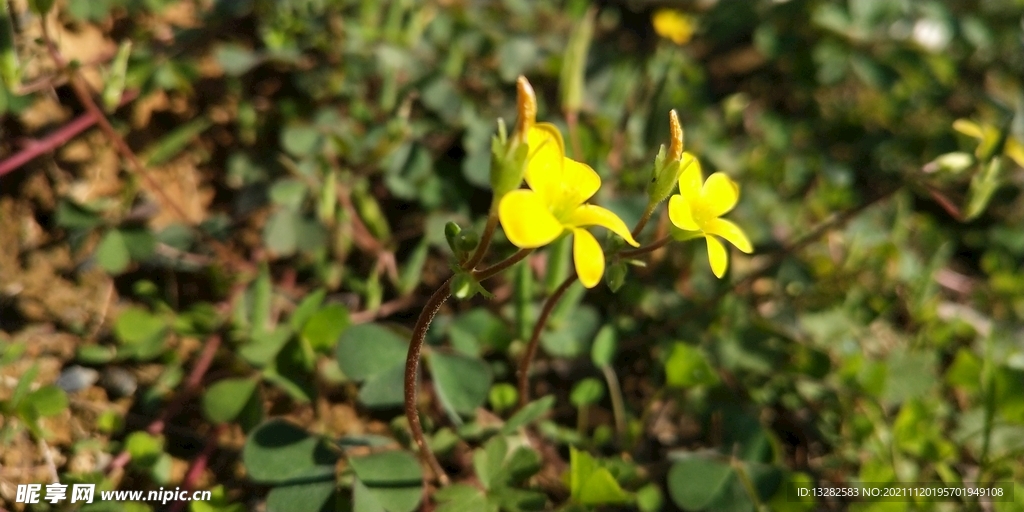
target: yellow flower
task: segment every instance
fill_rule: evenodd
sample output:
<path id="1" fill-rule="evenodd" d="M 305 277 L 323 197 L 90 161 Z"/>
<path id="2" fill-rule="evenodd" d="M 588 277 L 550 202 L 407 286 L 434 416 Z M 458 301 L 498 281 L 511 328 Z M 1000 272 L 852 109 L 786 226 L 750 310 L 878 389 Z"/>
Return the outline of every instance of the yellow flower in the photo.
<path id="1" fill-rule="evenodd" d="M 675 44 L 682 45 L 690 40 L 694 32 L 694 21 L 692 17 L 680 11 L 671 9 L 660 9 L 652 16 L 652 23 L 657 34 L 668 39 L 672 40 Z"/>
<path id="2" fill-rule="evenodd" d="M 695 232 L 706 238 L 709 259 L 713 273 L 720 278 L 724 275 L 728 264 L 728 257 L 725 247 L 716 237 L 722 237 L 747 254 L 753 251 L 750 241 L 741 229 L 735 224 L 720 217 L 734 208 L 739 199 L 739 186 L 724 173 L 714 173 L 701 184 L 703 178 L 699 161 L 693 160 L 680 175 L 679 182 L 680 194 L 670 197 L 668 209 L 670 219 L 677 228 L 687 231 Z"/>
<path id="3" fill-rule="evenodd" d="M 530 153 L 528 157 L 525 178 L 530 188 L 511 191 L 500 200 L 498 212 L 500 221 L 507 237 L 516 246 L 524 249 L 537 248 L 552 242 L 568 230 L 573 236 L 573 257 L 577 274 L 582 284 L 588 288 L 595 287 L 603 275 L 605 264 L 603 250 L 595 237 L 583 227 L 593 225 L 602 226 L 617 234 L 635 247 L 639 246 L 622 220 L 610 210 L 584 202 L 595 194 L 601 185 L 600 177 L 592 168 L 565 156 L 563 139 L 557 128 L 548 123 L 539 123 L 530 128 L 527 139 Z"/>

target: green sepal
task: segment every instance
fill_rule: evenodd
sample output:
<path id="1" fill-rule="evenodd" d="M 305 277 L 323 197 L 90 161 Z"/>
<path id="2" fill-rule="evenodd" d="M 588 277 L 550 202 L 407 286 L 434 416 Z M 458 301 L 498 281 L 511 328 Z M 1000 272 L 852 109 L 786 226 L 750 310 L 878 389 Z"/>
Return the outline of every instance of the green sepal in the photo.
<path id="1" fill-rule="evenodd" d="M 493 199 L 496 203 L 506 194 L 520 187 L 525 173 L 525 166 L 529 151 L 529 147 L 515 138 L 509 139 L 503 128 L 503 124 L 499 119 L 499 133 L 492 138 L 492 161 L 490 178 L 493 192 Z"/>
<path id="2" fill-rule="evenodd" d="M 455 274 L 453 277 L 450 285 L 452 296 L 458 299 L 463 300 L 471 298 L 476 295 L 479 294 L 489 299 L 495 296 L 486 290 L 477 279 L 470 272 L 463 269 L 458 265 L 453 262 L 450 266 Z"/>
<path id="3" fill-rule="evenodd" d="M 609 266 L 605 274 L 605 280 L 610 290 L 615 294 L 623 285 L 628 272 L 625 261 L 617 261 Z"/>

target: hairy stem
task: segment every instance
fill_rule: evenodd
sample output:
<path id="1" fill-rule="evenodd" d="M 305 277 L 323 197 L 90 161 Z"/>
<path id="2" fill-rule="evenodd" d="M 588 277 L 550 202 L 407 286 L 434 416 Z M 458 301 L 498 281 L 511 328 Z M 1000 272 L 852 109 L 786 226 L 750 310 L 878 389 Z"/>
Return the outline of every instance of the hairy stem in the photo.
<path id="1" fill-rule="evenodd" d="M 404 410 L 409 423 L 413 438 L 423 459 L 428 463 L 442 486 L 448 486 L 449 479 L 436 457 L 427 445 L 425 439 L 417 408 L 418 396 L 418 370 L 422 347 L 429 325 L 451 293 L 450 285 L 453 278 L 449 278 L 432 294 L 419 316 L 414 327 L 406 362 L 404 380 Z"/>
<path id="2" fill-rule="evenodd" d="M 485 256 L 493 237 L 495 231 L 498 225 L 499 219 L 495 206 L 493 206 L 489 213 L 486 224 L 479 243 L 471 258 L 464 263 L 462 267 L 465 270 L 474 270 L 477 265 L 482 261 Z"/>
<path id="3" fill-rule="evenodd" d="M 533 331 L 525 352 L 519 365 L 518 374 L 519 408 L 523 407 L 528 402 L 529 384 L 529 368 L 537 350 L 540 336 L 556 305 L 568 289 L 578 279 L 575 273 L 567 278 L 549 297 L 545 303 Z"/>
<path id="4" fill-rule="evenodd" d="M 646 207 L 641 217 L 636 226 L 633 230 L 631 234 L 635 238 L 639 237 L 644 228 L 652 216 L 657 206 L 657 203 L 649 203 Z"/>
<path id="5" fill-rule="evenodd" d="M 418 372 L 422 349 L 426 334 L 432 321 L 451 294 L 451 284 L 453 277 L 450 277 L 433 293 L 421 312 L 414 327 L 407 356 L 404 378 L 404 411 L 408 420 L 413 439 L 422 457 L 430 466 L 442 486 L 447 486 L 450 480 L 434 454 L 427 446 L 420 419 L 417 405 L 418 399 Z M 482 281 L 494 276 L 517 263 L 531 253 L 533 249 L 524 249 L 496 264 L 473 273 L 474 277 Z M 487 250 L 483 241 L 480 246 Z"/>
<path id="6" fill-rule="evenodd" d="M 483 281 L 492 277 L 500 273 L 526 258 L 529 254 L 533 252 L 533 249 L 522 249 L 509 257 L 489 267 L 473 272 L 473 276 L 479 281 Z"/>

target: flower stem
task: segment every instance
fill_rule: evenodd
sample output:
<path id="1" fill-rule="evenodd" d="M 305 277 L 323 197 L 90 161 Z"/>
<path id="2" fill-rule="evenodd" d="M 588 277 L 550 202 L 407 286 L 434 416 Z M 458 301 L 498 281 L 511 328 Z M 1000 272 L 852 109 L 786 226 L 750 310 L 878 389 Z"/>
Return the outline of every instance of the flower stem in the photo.
<path id="1" fill-rule="evenodd" d="M 430 297 L 420 314 L 414 326 L 407 356 L 404 377 L 404 411 L 409 424 L 413 439 L 423 460 L 427 462 L 436 476 L 441 486 L 448 486 L 450 480 L 434 454 L 427 445 L 420 420 L 417 404 L 418 400 L 418 374 L 422 348 L 427 331 L 432 321 L 451 294 L 451 284 L 453 277 L 449 277 Z M 533 249 L 523 249 L 502 261 L 479 271 L 472 272 L 480 282 L 498 274 L 522 260 L 531 253 Z M 483 240 L 478 248 L 481 254 L 487 249 Z M 493 234 L 493 228 L 489 231 Z M 485 248 L 481 252 L 480 247 Z"/>
<path id="2" fill-rule="evenodd" d="M 429 325 L 451 293 L 450 287 L 452 279 L 450 276 L 431 296 L 421 312 L 414 327 L 406 362 L 404 378 L 404 410 L 409 423 L 412 435 L 422 457 L 430 466 L 442 486 L 448 486 L 449 479 L 436 457 L 426 444 L 417 408 L 418 396 L 418 370 L 422 347 Z"/>
<path id="3" fill-rule="evenodd" d="M 577 275 L 573 273 L 549 296 L 542 309 L 540 316 L 535 325 L 525 353 L 519 365 L 518 374 L 519 408 L 523 407 L 528 401 L 529 383 L 528 375 L 530 365 L 536 353 L 539 342 L 539 338 L 555 306 L 569 288 L 577 279 Z"/>
<path id="4" fill-rule="evenodd" d="M 491 242 L 499 221 L 496 204 L 490 210 L 486 224 L 479 243 L 471 258 L 464 263 L 462 267 L 465 270 L 473 270 L 484 258 Z"/>
<path id="5" fill-rule="evenodd" d="M 671 235 L 667 235 L 662 238 L 646 246 L 635 249 L 623 251 L 619 255 L 623 257 L 630 258 L 643 255 L 654 251 L 663 247 L 672 241 Z"/>
<path id="6" fill-rule="evenodd" d="M 533 252 L 533 249 L 521 249 L 504 260 L 483 269 L 474 271 L 473 276 L 479 281 L 483 281 L 492 277 L 500 273 L 526 258 L 529 254 Z"/>
<path id="7" fill-rule="evenodd" d="M 639 221 L 636 226 L 631 233 L 634 238 L 638 237 L 641 233 L 653 214 L 657 206 L 657 203 L 648 203 Z"/>

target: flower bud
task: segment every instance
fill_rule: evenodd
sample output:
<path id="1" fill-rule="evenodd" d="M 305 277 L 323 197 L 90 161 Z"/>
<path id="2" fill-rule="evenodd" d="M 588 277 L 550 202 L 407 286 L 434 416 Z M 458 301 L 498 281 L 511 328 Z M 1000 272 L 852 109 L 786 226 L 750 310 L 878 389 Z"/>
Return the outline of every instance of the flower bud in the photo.
<path id="1" fill-rule="evenodd" d="M 537 112 L 537 101 L 536 96 L 531 84 L 524 76 L 520 75 L 517 79 L 517 122 L 513 136 L 518 143 L 525 144 L 527 135 L 530 129 L 535 124 Z"/>
<path id="2" fill-rule="evenodd" d="M 445 226 L 444 231 L 445 237 L 448 244 L 453 253 L 458 253 L 458 237 L 462 230 L 460 226 L 455 221 L 449 221 Z"/>
<path id="3" fill-rule="evenodd" d="M 670 110 L 670 143 L 668 157 L 671 160 L 679 161 L 683 155 L 684 145 L 684 133 L 675 110 Z"/>
<path id="4" fill-rule="evenodd" d="M 652 179 L 648 188 L 649 201 L 652 205 L 661 203 L 671 195 L 677 184 L 680 175 L 690 165 L 700 165 L 692 154 L 684 152 L 684 133 L 676 113 L 673 109 L 670 113 L 670 144 L 667 150 L 663 144 L 656 158 Z"/>
<path id="5" fill-rule="evenodd" d="M 457 249 L 467 253 L 476 249 L 480 241 L 480 236 L 474 229 L 467 229 L 461 231 L 455 238 L 455 242 Z"/>

